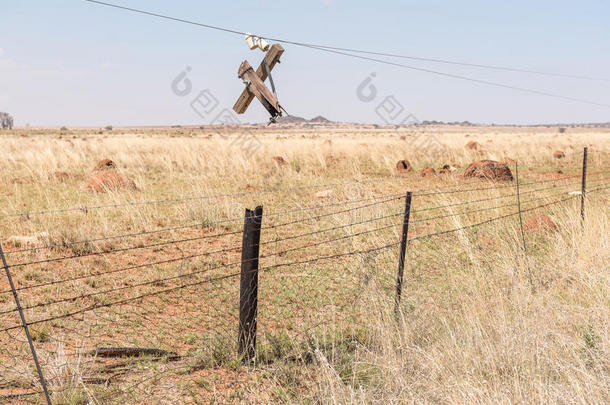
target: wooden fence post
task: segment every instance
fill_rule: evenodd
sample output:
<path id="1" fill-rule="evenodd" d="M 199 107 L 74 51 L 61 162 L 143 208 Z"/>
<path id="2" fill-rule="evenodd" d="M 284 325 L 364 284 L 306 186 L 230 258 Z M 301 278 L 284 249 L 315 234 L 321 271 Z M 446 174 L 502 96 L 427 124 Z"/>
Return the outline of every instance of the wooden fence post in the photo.
<path id="1" fill-rule="evenodd" d="M 250 362 L 255 358 L 256 342 L 257 316 L 258 284 L 258 271 L 259 249 L 263 208 L 259 206 L 253 211 L 246 208 L 243 232 L 242 243 L 242 254 L 240 288 L 239 321 L 238 344 L 238 352 L 244 362 Z"/>
<path id="2" fill-rule="evenodd" d="M 586 185 L 587 163 L 588 147 L 584 147 L 583 156 L 582 177 L 581 200 L 581 223 L 584 229 L 585 211 L 585 207 Z"/>
<path id="3" fill-rule="evenodd" d="M 411 205 L 412 196 L 412 192 L 406 192 L 406 198 L 405 207 L 403 219 L 403 223 L 400 247 L 399 259 L 396 286 L 395 306 L 394 309 L 395 314 L 398 314 L 402 291 L 402 285 L 403 279 L 405 258 L 409 224 Z"/>

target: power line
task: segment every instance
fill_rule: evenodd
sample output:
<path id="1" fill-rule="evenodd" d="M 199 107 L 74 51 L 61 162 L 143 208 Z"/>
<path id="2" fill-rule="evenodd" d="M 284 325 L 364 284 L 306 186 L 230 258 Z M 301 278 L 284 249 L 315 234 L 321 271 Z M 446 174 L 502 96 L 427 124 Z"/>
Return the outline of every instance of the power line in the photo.
<path id="1" fill-rule="evenodd" d="M 548 76 L 553 77 L 560 77 L 585 80 L 610 82 L 610 79 L 595 77 L 568 74 L 552 72 L 547 72 L 536 70 L 507 67 L 496 65 L 491 65 L 463 62 L 434 58 L 419 57 L 407 55 L 388 53 L 370 51 L 321 45 L 316 45 L 316 47 L 339 51 L 374 55 L 421 61 L 455 65 L 461 66 L 474 67 L 485 69 L 505 71 L 520 73 L 524 73 Z"/>
<path id="2" fill-rule="evenodd" d="M 610 79 L 580 75 L 576 75 L 553 72 L 547 72 L 536 70 L 484 64 L 463 62 L 438 58 L 421 57 L 401 54 L 381 52 L 316 44 L 310 44 L 301 42 L 278 39 L 260 35 L 256 36 L 269 40 L 299 46 L 310 46 L 338 51 L 367 54 L 372 55 L 406 59 L 428 62 L 447 64 L 488 69 L 540 75 L 555 77 L 560 77 L 586 80 L 610 82 Z M 241 31 L 191 21 L 146 11 L 94 0 L 84 0 L 89 2 L 111 7 L 166 19 L 216 30 L 235 34 L 246 35 L 246 33 Z"/>
<path id="3" fill-rule="evenodd" d="M 610 105 L 562 95 L 515 86 L 454 74 L 423 68 L 402 64 L 381 59 L 358 55 L 348 52 L 354 52 L 382 56 L 402 57 L 406 58 L 406 55 L 398 55 L 386 54 L 379 52 L 365 51 L 347 48 L 332 47 L 323 45 L 319 45 L 287 40 L 260 35 L 256 36 L 272 41 L 304 47 L 341 55 L 375 62 L 403 68 L 462 80 L 534 94 L 571 101 L 606 107 L 610 107 Z M 132 12 L 183 23 L 214 30 L 235 34 L 246 35 L 246 32 L 174 17 L 166 15 L 95 0 L 83 0 L 87 2 Z M 490 65 L 480 65 L 476 67 L 482 67 L 516 71 L 519 69 L 509 68 L 493 67 Z M 522 69 L 518 71 L 525 73 L 532 73 L 558 76 L 554 74 L 536 71 L 529 71 Z M 443 63 L 461 64 L 461 63 L 450 61 L 444 61 Z M 573 78 L 583 78 L 585 77 L 573 76 Z M 475 66 L 477 64 L 462 64 Z M 441 61 L 431 59 L 427 61 Z M 588 78 L 591 80 L 598 80 L 600 79 Z"/>
<path id="4" fill-rule="evenodd" d="M 407 65 L 376 58 L 352 54 L 346 52 L 336 51 L 331 49 L 313 46 L 307 46 L 307 47 L 337 54 L 375 62 L 402 68 L 458 79 L 496 87 L 534 94 L 571 101 L 605 107 L 610 107 L 610 105 L 578 98 L 542 91 L 516 86 L 460 75 Z"/>

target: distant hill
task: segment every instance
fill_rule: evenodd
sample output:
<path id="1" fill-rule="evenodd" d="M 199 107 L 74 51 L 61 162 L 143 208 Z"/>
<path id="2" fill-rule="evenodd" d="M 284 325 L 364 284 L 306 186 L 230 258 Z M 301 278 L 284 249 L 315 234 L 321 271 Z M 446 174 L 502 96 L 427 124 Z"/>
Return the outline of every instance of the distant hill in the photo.
<path id="1" fill-rule="evenodd" d="M 320 115 L 315 117 L 310 120 L 309 121 L 309 122 L 316 123 L 331 123 L 331 121 Z"/>
<path id="2" fill-rule="evenodd" d="M 283 124 L 289 124 L 306 123 L 307 121 L 306 119 L 301 117 L 291 115 L 287 115 L 281 117 L 277 119 L 277 122 Z"/>
<path id="3" fill-rule="evenodd" d="M 281 124 L 302 124 L 306 123 L 329 124 L 333 122 L 320 115 L 308 120 L 304 118 L 296 116 L 291 115 L 287 115 L 279 118 L 277 122 Z"/>
<path id="4" fill-rule="evenodd" d="M 287 115 L 277 119 L 277 123 L 288 125 L 297 125 L 310 126 L 307 124 L 313 124 L 318 126 L 323 125 L 369 125 L 377 128 L 381 126 L 399 127 L 416 126 L 456 126 L 465 127 L 488 126 L 534 127 L 545 127 L 549 128 L 553 127 L 578 128 L 610 128 L 610 122 L 592 123 L 563 123 L 529 124 L 514 124 L 492 123 L 474 123 L 466 120 L 462 121 L 450 121 L 446 122 L 437 120 L 425 120 L 419 123 L 401 124 L 396 125 L 388 124 L 345 123 L 332 121 L 320 115 L 308 120 L 302 117 L 291 115 Z M 262 123 L 259 125 L 267 125 L 267 123 Z"/>

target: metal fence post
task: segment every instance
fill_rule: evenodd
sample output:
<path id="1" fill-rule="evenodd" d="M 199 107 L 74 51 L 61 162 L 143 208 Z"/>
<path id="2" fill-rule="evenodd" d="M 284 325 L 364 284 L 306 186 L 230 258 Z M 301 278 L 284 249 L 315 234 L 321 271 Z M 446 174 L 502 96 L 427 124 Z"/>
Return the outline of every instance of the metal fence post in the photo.
<path id="1" fill-rule="evenodd" d="M 398 314 L 402 291 L 402 287 L 403 279 L 405 258 L 409 224 L 411 205 L 412 196 L 412 192 L 407 192 L 405 206 L 401 239 L 400 248 L 396 288 L 395 305 L 394 310 L 395 314 Z"/>
<path id="2" fill-rule="evenodd" d="M 582 177 L 581 200 L 581 223 L 584 228 L 585 212 L 585 207 L 586 185 L 587 163 L 588 147 L 584 147 L 583 156 Z"/>
<path id="3" fill-rule="evenodd" d="M 518 164 L 519 163 L 515 162 L 515 168 L 516 188 L 517 202 L 518 210 L 520 225 L 520 229 L 521 233 L 524 252 L 527 253 L 525 237 L 524 235 L 523 222 L 521 207 L 520 200 L 519 179 L 518 170 Z"/>
<path id="4" fill-rule="evenodd" d="M 258 271 L 259 249 L 263 208 L 259 205 L 254 211 L 246 209 L 244 224 L 242 243 L 242 255 L 240 287 L 239 321 L 238 344 L 238 353 L 242 358 L 244 362 L 250 362 L 255 358 L 256 342 L 257 316 L 258 286 Z"/>
<path id="5" fill-rule="evenodd" d="M 46 401 L 47 405 L 52 405 L 51 400 L 38 358 L 29 330 L 18 296 L 12 277 L 9 270 L 9 267 L 6 260 L 1 243 L 0 244 L 0 255 L 2 262 L 14 299 L 21 321 L 33 358 Z"/>

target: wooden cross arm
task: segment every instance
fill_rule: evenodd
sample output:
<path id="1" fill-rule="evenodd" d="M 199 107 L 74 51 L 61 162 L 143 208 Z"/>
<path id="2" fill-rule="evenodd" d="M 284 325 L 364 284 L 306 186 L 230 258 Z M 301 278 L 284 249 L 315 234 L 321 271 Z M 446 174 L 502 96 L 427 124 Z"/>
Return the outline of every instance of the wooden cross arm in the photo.
<path id="1" fill-rule="evenodd" d="M 265 56 L 264 62 L 259 65 L 256 71 L 256 75 L 264 82 L 268 77 L 266 69 L 264 67 L 264 63 L 266 62 L 270 72 L 271 71 L 280 58 L 284 51 L 284 48 L 278 44 L 273 44 Z M 243 91 L 234 105 L 233 108 L 236 113 L 241 114 L 245 112 L 256 95 L 250 90 L 248 85 Z"/>
<path id="2" fill-rule="evenodd" d="M 248 83 L 247 86 L 247 90 L 257 97 L 273 118 L 277 117 L 280 113 L 280 107 L 278 102 L 274 95 L 265 85 L 261 79 L 254 71 L 247 61 L 244 61 L 240 66 L 239 77 L 243 79 Z"/>

